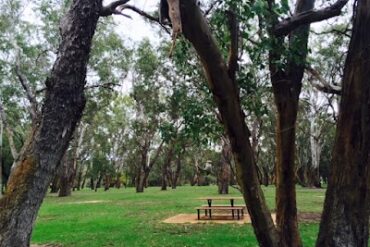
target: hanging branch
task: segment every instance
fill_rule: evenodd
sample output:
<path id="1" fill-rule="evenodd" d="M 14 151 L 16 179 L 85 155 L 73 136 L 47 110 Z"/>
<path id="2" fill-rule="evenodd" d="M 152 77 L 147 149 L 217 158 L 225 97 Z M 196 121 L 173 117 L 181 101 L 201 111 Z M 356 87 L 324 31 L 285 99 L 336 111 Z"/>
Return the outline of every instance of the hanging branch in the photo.
<path id="1" fill-rule="evenodd" d="M 169 8 L 169 16 L 171 21 L 172 27 L 172 41 L 173 39 L 172 45 L 169 56 L 171 57 L 176 44 L 176 40 L 178 36 L 182 33 L 182 24 L 181 19 L 180 4 L 180 0 L 167 0 Z"/>

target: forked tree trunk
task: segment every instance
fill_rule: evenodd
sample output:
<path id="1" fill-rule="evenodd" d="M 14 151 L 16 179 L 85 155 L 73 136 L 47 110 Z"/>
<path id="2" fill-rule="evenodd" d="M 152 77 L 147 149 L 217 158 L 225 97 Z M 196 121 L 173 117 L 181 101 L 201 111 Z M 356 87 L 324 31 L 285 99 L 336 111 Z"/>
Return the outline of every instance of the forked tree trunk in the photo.
<path id="1" fill-rule="evenodd" d="M 61 23 L 61 31 L 62 39 L 58 56 L 50 75 L 46 81 L 46 93 L 39 124 L 31 133 L 20 154 L 18 164 L 10 176 L 6 193 L 0 201 L 0 246 L 15 247 L 29 247 L 32 229 L 38 211 L 51 181 L 64 154 L 77 123 L 80 119 L 85 105 L 84 88 L 86 80 L 86 69 L 93 35 L 95 31 L 101 5 L 101 0 L 74 0 L 69 11 Z"/>
<path id="2" fill-rule="evenodd" d="M 369 227 L 370 199 L 370 78 L 370 35 L 369 31 L 370 21 L 370 0 L 360 0 L 355 4 L 353 30 L 346 61 L 342 85 L 342 94 L 339 117 L 331 167 L 331 172 L 328 185 L 319 235 L 316 246 L 321 247 L 345 247 L 349 246 L 368 247 Z"/>
<path id="3" fill-rule="evenodd" d="M 275 228 L 262 191 L 258 180 L 254 156 L 249 139 L 250 133 L 245 123 L 245 117 L 241 108 L 239 95 L 237 87 L 228 73 L 228 68 L 218 47 L 211 33 L 208 25 L 198 7 L 195 0 L 181 0 L 181 14 L 184 36 L 192 43 L 198 54 L 204 67 L 209 86 L 219 110 L 224 126 L 229 138 L 235 158 L 238 182 L 242 189 L 247 208 L 252 220 L 256 236 L 261 246 L 279 246 L 279 242 L 277 232 Z"/>
<path id="4" fill-rule="evenodd" d="M 299 97 L 301 90 L 307 52 L 307 48 L 310 25 L 303 25 L 290 33 L 289 38 L 289 51 L 291 54 L 287 59 L 287 63 L 284 68 L 276 64 L 282 59 L 283 55 L 282 43 L 284 39 L 275 37 L 272 33 L 270 38 L 275 39 L 277 46 L 270 51 L 270 71 L 276 108 L 277 108 L 276 137 L 276 212 L 276 222 L 281 244 L 291 247 L 298 247 L 302 245 L 298 227 L 298 222 L 296 202 L 296 192 L 295 188 L 296 182 L 296 178 L 295 173 L 296 169 L 295 158 L 296 147 L 295 143 L 296 137 L 296 122 L 298 110 Z M 315 0 L 297 0 L 296 5 L 295 14 L 312 10 L 314 6 Z"/>

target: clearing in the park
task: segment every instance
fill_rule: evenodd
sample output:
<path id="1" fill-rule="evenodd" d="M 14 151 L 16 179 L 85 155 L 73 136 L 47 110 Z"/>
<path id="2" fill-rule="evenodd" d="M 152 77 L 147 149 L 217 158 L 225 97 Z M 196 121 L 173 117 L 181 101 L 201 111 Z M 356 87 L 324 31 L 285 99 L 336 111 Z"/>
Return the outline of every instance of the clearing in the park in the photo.
<path id="1" fill-rule="evenodd" d="M 174 190 L 161 191 L 158 187 L 148 188 L 145 193 L 135 193 L 134 188 L 120 189 L 112 189 L 106 192 L 102 190 L 95 192 L 88 189 L 78 192 L 74 192 L 71 197 L 61 198 L 51 194 L 48 195 L 40 211 L 32 238 L 32 244 L 50 244 L 79 247 L 124 246 L 166 246 L 170 247 L 193 246 L 228 246 L 258 246 L 251 224 L 240 224 L 240 221 L 230 220 L 228 224 L 217 224 L 217 221 L 204 221 L 197 223 L 192 222 L 188 223 L 166 223 L 162 221 L 180 214 L 192 215 L 196 219 L 196 207 L 203 203 L 199 198 L 218 195 L 216 186 L 181 186 Z M 297 195 L 299 214 L 301 218 L 300 228 L 305 246 L 314 246 L 318 230 L 318 223 L 325 193 L 325 189 L 310 189 L 297 187 Z M 270 209 L 274 210 L 274 196 L 275 190 L 273 185 L 263 189 L 266 195 L 266 199 Z M 228 196 L 240 196 L 240 192 L 232 188 Z"/>

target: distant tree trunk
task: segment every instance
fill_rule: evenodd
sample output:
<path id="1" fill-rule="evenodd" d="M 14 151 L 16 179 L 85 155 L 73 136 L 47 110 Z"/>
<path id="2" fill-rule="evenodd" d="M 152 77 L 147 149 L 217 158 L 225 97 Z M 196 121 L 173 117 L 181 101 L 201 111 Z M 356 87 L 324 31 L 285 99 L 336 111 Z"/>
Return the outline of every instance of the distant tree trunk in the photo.
<path id="1" fill-rule="evenodd" d="M 96 189 L 101 188 L 101 184 L 104 176 L 103 175 L 101 172 L 100 175 L 99 175 L 96 183 L 94 189 L 96 193 L 97 191 L 98 190 Z"/>
<path id="2" fill-rule="evenodd" d="M 145 184 L 145 175 L 144 171 L 140 171 L 136 178 L 136 191 L 137 193 L 141 193 L 144 192 Z"/>
<path id="3" fill-rule="evenodd" d="M 219 49 L 210 31 L 209 27 L 198 6 L 195 0 L 180 0 L 181 14 L 181 18 L 184 36 L 192 43 L 203 65 L 207 80 L 222 119 L 222 121 L 229 138 L 234 156 L 237 172 L 237 177 L 239 184 L 242 189 L 247 208 L 252 220 L 256 236 L 261 246 L 267 246 L 272 247 L 279 246 L 279 239 L 259 183 L 253 151 L 249 142 L 250 132 L 245 122 L 245 116 L 241 108 L 239 93 L 235 80 L 235 62 L 237 62 L 238 54 L 231 52 L 233 56 L 230 55 L 229 66 L 227 66 L 222 54 Z M 234 44 L 239 38 L 233 38 L 233 50 L 239 46 Z M 239 33 L 237 29 L 233 31 L 233 37 Z"/>
<path id="4" fill-rule="evenodd" d="M 118 172 L 117 171 L 115 182 L 115 187 L 118 189 L 120 189 L 122 185 L 121 178 L 122 174 Z"/>
<path id="5" fill-rule="evenodd" d="M 105 175 L 104 178 L 104 189 L 105 191 L 109 190 L 112 178 L 111 175 Z"/>
<path id="6" fill-rule="evenodd" d="M 95 189 L 95 185 L 94 180 L 93 178 L 90 178 L 90 189 L 93 190 Z"/>
<path id="7" fill-rule="evenodd" d="M 201 175 L 199 167 L 199 163 L 197 158 L 195 158 L 195 173 L 193 177 L 193 179 L 191 185 L 193 186 L 195 185 L 200 186 L 201 184 L 200 179 L 201 181 Z"/>
<path id="8" fill-rule="evenodd" d="M 161 153 L 164 142 L 165 141 L 162 141 L 157 149 L 155 154 L 153 158 L 148 163 L 147 159 L 149 148 L 150 143 L 148 143 L 148 146 L 142 150 L 141 159 L 141 163 L 137 170 L 137 173 L 135 181 L 136 185 L 136 192 L 140 193 L 144 191 L 144 190 L 148 185 L 148 180 L 150 172 L 152 168 L 158 159 L 160 153 Z"/>
<path id="9" fill-rule="evenodd" d="M 170 169 L 173 156 L 173 142 L 172 140 L 168 147 L 168 149 L 165 160 L 162 166 L 162 181 L 161 190 L 167 190 L 167 185 L 168 169 Z"/>
<path id="10" fill-rule="evenodd" d="M 85 181 L 85 177 L 83 180 L 83 174 L 81 168 L 80 168 L 77 174 L 77 180 L 75 188 L 79 191 L 82 189 L 80 188 L 83 188 Z"/>
<path id="11" fill-rule="evenodd" d="M 61 159 L 67 148 L 76 125 L 80 119 L 85 105 L 84 88 L 86 81 L 86 69 L 90 51 L 91 41 L 95 31 L 101 6 L 101 0 L 84 1 L 80 0 L 74 0 L 69 11 L 61 22 L 61 42 L 58 52 L 58 56 L 50 75 L 46 81 L 46 93 L 39 124 L 32 130 L 15 167 L 9 179 L 6 194 L 0 201 L 0 246 L 15 247 L 24 247 L 29 246 L 33 225 L 39 209 L 50 183 L 54 176 Z"/>
<path id="12" fill-rule="evenodd" d="M 70 154 L 71 153 L 67 152 L 62 160 L 62 170 L 60 175 L 59 190 L 59 197 L 66 197 L 71 195 L 73 184 L 74 176 L 74 172 L 73 161 L 69 158 Z"/>
<path id="13" fill-rule="evenodd" d="M 50 193 L 58 193 L 60 186 L 59 188 L 60 184 L 59 182 L 60 178 L 58 173 L 55 177 L 54 175 L 54 178 L 51 183 L 50 189 Z"/>
<path id="14" fill-rule="evenodd" d="M 330 174 L 318 239 L 315 246 L 322 247 L 342 247 L 349 246 L 368 247 L 369 227 L 370 199 L 370 103 L 370 34 L 368 30 L 370 25 L 370 0 L 357 1 L 354 7 L 354 13 L 352 35 L 346 60 L 342 84 L 342 95 L 338 122 Z"/>
<path id="15" fill-rule="evenodd" d="M 178 155 L 176 161 L 176 169 L 173 175 L 172 174 L 171 185 L 172 189 L 176 189 L 181 171 L 182 164 L 182 160 L 181 160 L 185 151 L 185 150 L 184 146 L 183 149 Z"/>
<path id="16" fill-rule="evenodd" d="M 230 168 L 232 156 L 230 144 L 229 145 L 228 140 L 223 140 L 223 145 L 222 149 L 221 156 L 220 166 L 218 174 L 218 193 L 221 194 L 228 194 L 229 190 L 229 186 L 231 173 L 231 169 Z"/>

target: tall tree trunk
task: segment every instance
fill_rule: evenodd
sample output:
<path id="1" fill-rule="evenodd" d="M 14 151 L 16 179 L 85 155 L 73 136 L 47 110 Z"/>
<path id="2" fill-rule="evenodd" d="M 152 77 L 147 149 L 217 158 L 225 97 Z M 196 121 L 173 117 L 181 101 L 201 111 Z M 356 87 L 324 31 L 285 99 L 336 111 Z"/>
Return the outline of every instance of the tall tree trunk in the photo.
<path id="1" fill-rule="evenodd" d="M 47 191 L 49 185 L 65 152 L 76 125 L 80 119 L 85 105 L 84 88 L 86 80 L 86 69 L 91 45 L 91 41 L 95 31 L 101 5 L 101 0 L 84 1 L 80 0 L 74 0 L 69 11 L 61 23 L 62 42 L 58 50 L 59 54 L 50 75 L 46 81 L 46 93 L 39 125 L 33 129 L 18 159 L 18 164 L 10 176 L 5 196 L 0 201 L 0 246 L 15 247 L 24 247 L 29 246 L 33 224 L 40 206 Z"/>
<path id="2" fill-rule="evenodd" d="M 257 238 L 261 246 L 279 246 L 279 239 L 275 228 L 258 180 L 254 156 L 249 139 L 250 133 L 245 122 L 245 117 L 240 104 L 239 92 L 235 83 L 229 73 L 229 70 L 204 18 L 199 9 L 195 0 L 180 0 L 181 14 L 184 36 L 192 43 L 198 54 L 205 70 L 209 86 L 219 110 L 223 123 L 231 144 L 236 164 L 238 182 L 242 189 L 244 198 L 252 221 Z"/>
<path id="3" fill-rule="evenodd" d="M 295 144 L 296 132 L 296 123 L 299 99 L 307 54 L 307 48 L 310 25 L 303 25 L 290 33 L 289 40 L 289 51 L 291 54 L 287 59 L 288 61 L 284 68 L 276 64 L 283 59 L 283 38 L 279 38 L 271 34 L 271 37 L 277 45 L 269 53 L 271 79 L 277 112 L 276 133 L 276 198 L 276 222 L 281 243 L 287 246 L 294 247 L 302 246 L 301 240 L 298 227 L 298 222 L 296 202 L 296 190 L 295 192 L 296 178 L 295 174 L 296 170 L 295 157 L 296 148 Z M 296 5 L 295 14 L 312 10 L 314 6 L 315 0 L 297 0 Z M 272 15 L 275 20 L 277 22 L 277 16 Z"/>
<path id="4" fill-rule="evenodd" d="M 354 9 L 353 30 L 346 61 L 342 85 L 342 96 L 332 161 L 331 170 L 318 239 L 316 246 L 325 247 L 342 247 L 349 246 L 368 247 L 369 227 L 370 199 L 370 105 L 370 34 L 368 30 L 370 25 L 370 0 L 356 1 Z"/>

